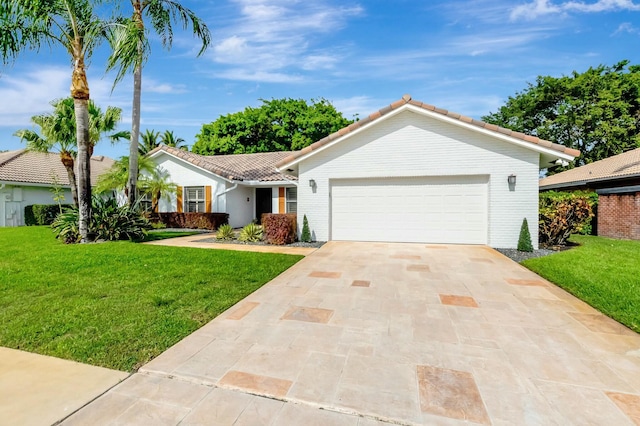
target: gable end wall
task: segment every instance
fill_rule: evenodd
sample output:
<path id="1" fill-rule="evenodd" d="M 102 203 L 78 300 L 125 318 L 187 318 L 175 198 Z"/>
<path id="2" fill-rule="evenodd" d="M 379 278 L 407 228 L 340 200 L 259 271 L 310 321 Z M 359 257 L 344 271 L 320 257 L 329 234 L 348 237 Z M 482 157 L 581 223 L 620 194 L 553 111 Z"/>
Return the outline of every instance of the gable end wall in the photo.
<path id="1" fill-rule="evenodd" d="M 298 206 L 299 222 L 306 213 L 315 240 L 323 241 L 330 240 L 330 179 L 404 176 L 409 177 L 471 175 L 489 175 L 488 189 L 489 245 L 493 247 L 507 248 L 516 247 L 522 220 L 527 217 L 533 244 L 537 249 L 538 195 L 538 173 L 539 153 L 409 111 L 406 111 L 380 122 L 357 134 L 300 162 L 299 169 Z M 509 190 L 507 178 L 512 173 L 517 175 L 517 183 L 514 192 Z M 309 185 L 310 178 L 316 181 L 315 193 Z"/>

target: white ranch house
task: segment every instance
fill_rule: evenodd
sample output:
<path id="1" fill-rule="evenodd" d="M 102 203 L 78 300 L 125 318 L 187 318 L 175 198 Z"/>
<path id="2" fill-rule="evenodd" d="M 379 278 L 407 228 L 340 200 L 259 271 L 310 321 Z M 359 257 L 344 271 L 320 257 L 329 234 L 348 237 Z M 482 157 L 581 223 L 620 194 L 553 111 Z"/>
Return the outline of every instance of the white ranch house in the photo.
<path id="1" fill-rule="evenodd" d="M 522 220 L 527 217 L 533 242 L 537 248 L 538 188 L 539 170 L 557 161 L 572 161 L 580 152 L 553 143 L 469 118 L 416 101 L 406 95 L 398 101 L 300 151 L 217 156 L 202 156 L 163 146 L 151 152 L 150 156 L 156 164 L 168 171 L 172 179 L 180 188 L 177 195 L 161 200 L 159 211 L 210 211 L 228 213 L 232 227 L 242 226 L 260 217 L 261 213 L 297 213 L 299 225 L 306 214 L 314 239 L 322 241 L 337 240 L 470 244 L 485 244 L 493 247 L 516 248 Z"/>

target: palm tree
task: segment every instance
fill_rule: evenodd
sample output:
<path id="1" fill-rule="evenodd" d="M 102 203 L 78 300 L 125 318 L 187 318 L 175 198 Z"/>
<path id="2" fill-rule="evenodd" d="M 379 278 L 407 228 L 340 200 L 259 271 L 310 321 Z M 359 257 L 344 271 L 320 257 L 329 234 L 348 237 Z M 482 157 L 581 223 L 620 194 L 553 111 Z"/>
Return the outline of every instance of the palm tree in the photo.
<path id="1" fill-rule="evenodd" d="M 140 137 L 141 140 L 138 146 L 138 153 L 141 155 L 145 155 L 158 146 L 159 144 L 160 133 L 155 131 L 156 130 L 151 130 L 147 129 Z"/>
<path id="2" fill-rule="evenodd" d="M 128 192 L 129 159 L 126 155 L 118 159 L 107 173 L 101 175 L 98 179 L 96 187 L 96 192 L 100 194 L 108 194 L 114 191 L 124 191 L 126 196 Z M 147 157 L 143 156 L 139 158 L 139 172 L 149 176 L 154 173 L 156 166 L 154 162 Z"/>
<path id="3" fill-rule="evenodd" d="M 74 103 L 72 98 L 52 101 L 51 105 L 55 108 L 53 113 L 37 115 L 32 117 L 32 122 L 40 128 L 40 134 L 32 130 L 19 130 L 14 134 L 27 143 L 27 149 L 39 152 L 58 152 L 62 162 L 67 172 L 75 205 L 79 205 L 76 177 L 74 166 L 77 148 Z M 91 156 L 95 146 L 102 137 L 104 133 L 113 131 L 120 120 L 122 109 L 115 107 L 108 107 L 105 113 L 90 99 L 88 103 L 89 121 L 89 156 Z M 120 133 L 109 135 L 110 140 L 117 139 Z"/>
<path id="4" fill-rule="evenodd" d="M 160 137 L 160 141 L 165 145 L 176 148 L 184 150 L 188 150 L 187 145 L 184 145 L 185 139 L 175 136 L 173 131 L 166 130 Z"/>
<path id="5" fill-rule="evenodd" d="M 142 193 L 148 194 L 151 196 L 152 204 L 151 211 L 157 211 L 158 205 L 161 198 L 164 194 L 175 194 L 177 191 L 177 185 L 170 181 L 170 177 L 169 172 L 160 167 L 156 167 L 151 174 L 143 175 L 139 181 L 139 186 Z"/>
<path id="6" fill-rule="evenodd" d="M 138 143 L 140 127 L 140 113 L 142 68 L 150 51 L 150 45 L 145 27 L 145 16 L 150 20 L 151 26 L 160 37 L 165 48 L 170 49 L 173 41 L 173 24 L 177 22 L 185 29 L 190 25 L 195 36 L 201 40 L 202 44 L 198 57 L 204 52 L 210 43 L 210 33 L 206 24 L 189 9 L 172 0 L 130 0 L 132 5 L 133 13 L 130 19 L 123 20 L 111 29 L 110 36 L 113 51 L 108 61 L 108 70 L 118 68 L 115 84 L 121 80 L 129 71 L 133 71 L 134 88 L 133 93 L 132 116 L 132 126 L 130 143 L 129 168 L 131 172 L 128 181 L 128 199 L 130 204 L 134 205 L 137 195 Z"/>
<path id="7" fill-rule="evenodd" d="M 35 2 L 31 0 L 2 0 L 0 4 L 0 51 L 4 64 L 16 59 L 23 50 L 29 49 L 38 51 L 42 45 L 50 46 L 58 44 L 65 48 L 73 64 L 71 80 L 71 96 L 74 101 L 74 109 L 76 120 L 76 129 L 78 172 L 79 230 L 82 243 L 86 241 L 91 210 L 90 157 L 89 158 L 90 136 L 88 106 L 90 92 L 86 74 L 85 61 L 90 58 L 93 50 L 105 36 L 105 23 L 94 14 L 92 0 L 42 0 Z"/>

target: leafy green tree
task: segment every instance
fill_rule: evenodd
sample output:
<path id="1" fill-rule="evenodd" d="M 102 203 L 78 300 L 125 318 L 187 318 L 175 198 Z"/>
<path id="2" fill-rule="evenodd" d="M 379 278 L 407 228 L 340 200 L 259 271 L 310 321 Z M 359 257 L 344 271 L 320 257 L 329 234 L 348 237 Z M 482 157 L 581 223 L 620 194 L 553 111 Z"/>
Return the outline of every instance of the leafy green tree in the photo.
<path id="1" fill-rule="evenodd" d="M 86 60 L 90 57 L 93 50 L 103 38 L 106 24 L 95 15 L 93 9 L 94 3 L 89 0 L 1 0 L 0 5 L 0 52 L 3 62 L 7 63 L 17 58 L 21 52 L 28 49 L 39 51 L 41 46 L 59 45 L 67 51 L 73 67 L 71 78 L 71 96 L 74 101 L 78 147 L 77 159 L 79 164 L 78 170 L 79 232 L 81 241 L 87 241 L 88 223 L 91 212 L 90 150 L 90 136 L 88 106 L 90 92 L 86 74 Z"/>
<path id="2" fill-rule="evenodd" d="M 59 100 L 55 100 L 50 103 L 54 108 L 53 113 L 42 114 L 33 116 L 31 120 L 34 125 L 40 128 L 40 133 L 26 129 L 19 130 L 14 134 L 27 143 L 27 149 L 38 152 L 57 152 L 67 172 L 75 207 L 79 206 L 77 183 L 74 167 L 77 149 L 75 113 L 74 108 L 74 101 L 71 97 Z M 105 113 L 90 99 L 88 103 L 89 123 L 89 156 L 91 156 L 95 146 L 105 133 L 114 131 L 121 117 L 121 109 L 116 107 L 108 107 Z M 117 139 L 119 134 L 118 133 L 108 136 L 112 140 Z"/>
<path id="3" fill-rule="evenodd" d="M 636 148 L 640 146 L 640 66 L 630 66 L 626 60 L 611 66 L 600 65 L 583 73 L 574 72 L 570 75 L 561 77 L 539 76 L 534 84 L 529 84 L 527 89 L 510 98 L 497 112 L 484 117 L 484 121 L 517 131 L 533 135 L 572 148 L 579 149 L 582 153 L 570 167 L 583 165 Z M 549 172 L 563 171 L 561 167 Z"/>
<path id="4" fill-rule="evenodd" d="M 176 137 L 173 131 L 166 130 L 161 136 L 160 134 L 160 140 L 163 144 L 168 146 L 173 147 L 184 150 L 189 150 L 185 144 L 185 139 L 178 137 Z"/>
<path id="5" fill-rule="evenodd" d="M 257 108 L 248 107 L 244 111 L 219 117 L 212 123 L 203 125 L 201 131 L 197 136 L 192 151 L 199 154 L 231 154 L 299 150 L 352 123 L 352 121 L 347 119 L 326 99 L 314 100 L 309 105 L 304 99 L 284 99 L 261 100 L 263 104 Z"/>
<path id="6" fill-rule="evenodd" d="M 144 133 L 140 135 L 140 141 L 138 145 L 138 153 L 141 155 L 145 155 L 157 147 L 160 143 L 159 139 L 160 137 L 160 133 L 154 130 L 146 129 Z"/>
<path id="7" fill-rule="evenodd" d="M 173 23 L 179 23 L 184 28 L 191 26 L 194 36 L 201 40 L 202 46 L 197 56 L 203 54 L 210 42 L 210 33 L 205 23 L 191 10 L 172 0 L 130 0 L 133 11 L 131 18 L 121 20 L 118 25 L 112 27 L 109 38 L 113 51 L 108 61 L 108 69 L 118 69 L 115 83 L 119 82 L 128 72 L 133 71 L 133 83 L 132 126 L 130 137 L 129 169 L 131 173 L 128 182 L 128 198 L 130 205 L 135 205 L 137 194 L 138 156 L 140 119 L 142 68 L 150 52 L 150 45 L 145 24 L 145 17 L 150 20 L 151 27 L 160 37 L 165 48 L 170 49 L 173 41 Z"/>

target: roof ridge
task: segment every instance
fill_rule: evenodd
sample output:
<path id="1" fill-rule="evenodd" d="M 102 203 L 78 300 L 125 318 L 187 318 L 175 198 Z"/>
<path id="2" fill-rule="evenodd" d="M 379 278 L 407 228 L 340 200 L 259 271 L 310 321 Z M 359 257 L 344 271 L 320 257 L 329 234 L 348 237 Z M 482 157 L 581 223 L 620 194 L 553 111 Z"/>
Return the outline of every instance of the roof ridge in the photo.
<path id="1" fill-rule="evenodd" d="M 19 157 L 23 155 L 27 150 L 26 148 L 22 148 L 17 150 L 11 151 L 7 151 L 5 154 L 15 152 L 15 154 L 13 155 L 8 156 L 4 161 L 0 162 L 0 167 L 11 161 L 12 161 Z M 3 154 L 4 153 L 0 153 L 1 154 Z"/>

